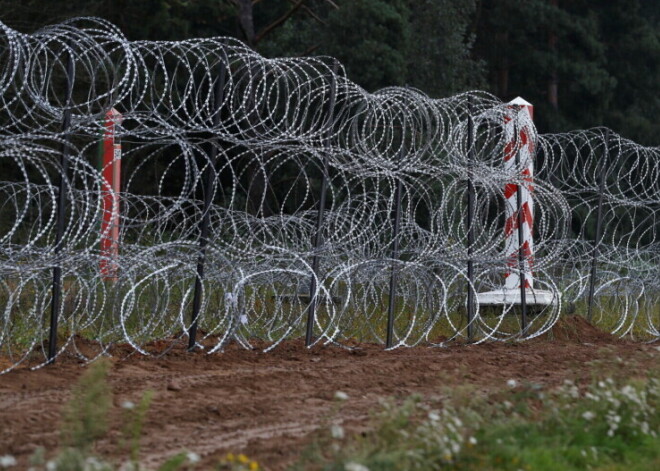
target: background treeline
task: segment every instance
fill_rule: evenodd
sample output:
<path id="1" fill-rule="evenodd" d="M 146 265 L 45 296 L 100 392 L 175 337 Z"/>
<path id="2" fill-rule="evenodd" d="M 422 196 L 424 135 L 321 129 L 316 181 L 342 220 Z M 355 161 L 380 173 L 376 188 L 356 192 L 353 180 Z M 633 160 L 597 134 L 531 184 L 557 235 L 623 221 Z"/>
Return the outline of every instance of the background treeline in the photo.
<path id="1" fill-rule="evenodd" d="M 130 39 L 179 39 L 220 35 L 238 37 L 265 56 L 335 55 L 346 67 L 351 79 L 371 91 L 390 85 L 410 85 L 436 98 L 471 89 L 485 89 L 505 100 L 520 95 L 535 104 L 537 121 L 541 133 L 605 125 L 642 144 L 659 145 L 660 127 L 660 1 L 652 0 L 23 0 L 0 0 L 0 20 L 24 33 L 75 16 L 100 16 L 118 25 Z"/>

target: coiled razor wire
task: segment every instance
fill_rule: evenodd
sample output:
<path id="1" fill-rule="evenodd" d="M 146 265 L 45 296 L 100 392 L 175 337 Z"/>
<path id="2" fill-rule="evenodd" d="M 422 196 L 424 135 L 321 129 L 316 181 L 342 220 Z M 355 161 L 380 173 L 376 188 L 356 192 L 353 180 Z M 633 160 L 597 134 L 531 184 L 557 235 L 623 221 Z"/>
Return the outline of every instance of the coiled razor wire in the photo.
<path id="1" fill-rule="evenodd" d="M 499 289 L 509 268 L 504 251 L 504 186 L 525 183 L 519 172 L 503 169 L 504 123 L 511 107 L 485 92 L 472 92 L 437 100 L 411 88 L 389 88 L 370 94 L 347 79 L 343 68 L 330 58 L 265 59 L 234 39 L 220 38 L 166 42 L 128 41 L 116 27 L 98 18 L 79 18 L 26 36 L 1 24 L 0 113 L 0 195 L 0 372 L 24 363 L 36 367 L 48 362 L 54 267 L 61 269 L 57 350 L 90 361 L 121 343 L 142 354 L 161 354 L 182 343 L 217 353 L 229 342 L 270 350 L 286 339 L 303 336 L 309 320 L 314 343 L 390 342 L 391 347 L 446 344 L 473 335 L 472 341 L 526 339 L 548 332 L 562 312 L 583 311 L 590 298 L 589 314 L 597 324 L 615 334 L 651 340 L 660 338 L 658 211 L 660 207 L 658 148 L 642 147 L 604 129 L 536 136 L 534 191 L 534 287 L 552 292 L 553 303 L 533 310 L 523 330 L 514 302 L 494 308 L 477 304 L 468 324 L 466 296 Z M 115 136 L 123 145 L 118 251 L 111 261 L 101 247 L 104 200 L 110 191 L 96 162 L 106 113 L 114 107 L 124 116 Z M 468 191 L 474 192 L 473 244 L 467 245 Z M 60 190 L 66 203 L 61 234 L 57 231 Z M 105 262 L 112 263 L 117 277 L 110 280 L 98 268 Z M 474 264 L 474 277 L 467 276 L 468 259 Z M 199 330 L 193 342 L 189 338 L 193 323 Z M 72 85 L 71 97 L 66 97 L 67 79 Z"/>

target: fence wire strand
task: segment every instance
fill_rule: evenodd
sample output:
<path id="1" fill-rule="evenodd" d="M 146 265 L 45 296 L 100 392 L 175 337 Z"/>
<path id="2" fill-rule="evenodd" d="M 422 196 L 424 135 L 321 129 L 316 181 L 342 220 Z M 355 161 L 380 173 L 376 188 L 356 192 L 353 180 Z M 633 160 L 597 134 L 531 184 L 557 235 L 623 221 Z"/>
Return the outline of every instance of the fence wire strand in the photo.
<path id="1" fill-rule="evenodd" d="M 484 92 L 472 91 L 444 99 L 431 99 L 418 89 L 393 87 L 370 94 L 349 80 L 332 58 L 265 59 L 235 39 L 217 38 L 172 42 L 128 41 L 114 25 L 97 18 L 80 18 L 24 35 L 0 23 L 0 157 L 3 171 L 0 187 L 0 373 L 22 364 L 38 367 L 47 363 L 53 266 L 62 267 L 58 352 L 90 361 L 120 344 L 142 354 L 161 354 L 187 341 L 193 320 L 199 327 L 196 347 L 218 353 L 232 340 L 247 348 L 273 349 L 284 340 L 303 336 L 312 298 L 315 302 L 314 344 L 336 343 L 350 347 L 356 341 L 385 343 L 388 303 L 392 297 L 393 346 L 440 345 L 467 338 L 466 295 L 471 290 L 478 301 L 471 322 L 476 342 L 532 338 L 548 332 L 563 313 L 585 312 L 593 283 L 593 322 L 613 334 L 648 340 L 660 339 L 658 212 L 660 208 L 659 148 L 643 147 L 603 128 L 539 136 L 531 123 L 535 171 L 533 182 L 534 222 L 533 288 L 550 292 L 554 302 L 535 308 L 524 331 L 514 302 L 495 307 L 478 304 L 479 293 L 501 289 L 505 274 L 512 271 L 505 248 L 506 185 L 529 185 L 519 170 L 503 166 L 509 105 Z M 114 107 L 124 117 L 114 136 L 123 148 L 120 192 L 111 189 L 98 162 L 106 113 Z M 102 227 L 108 194 L 119 203 L 118 253 L 110 258 L 101 246 L 111 229 Z M 208 218 L 198 317 L 192 316 L 204 217 Z M 467 247 L 468 179 L 474 188 L 473 244 Z M 64 231 L 57 245 L 58 197 L 65 192 Z M 73 67 L 71 101 L 65 95 L 69 61 Z M 112 265 L 116 278 L 109 280 L 98 267 Z M 318 211 L 324 184 L 326 193 L 322 219 Z M 475 277 L 468 278 L 467 260 L 474 262 Z M 474 124 L 473 137 L 468 131 L 468 117 Z M 62 130 L 68 112 L 72 123 Z M 65 150 L 68 168 L 61 167 Z"/>

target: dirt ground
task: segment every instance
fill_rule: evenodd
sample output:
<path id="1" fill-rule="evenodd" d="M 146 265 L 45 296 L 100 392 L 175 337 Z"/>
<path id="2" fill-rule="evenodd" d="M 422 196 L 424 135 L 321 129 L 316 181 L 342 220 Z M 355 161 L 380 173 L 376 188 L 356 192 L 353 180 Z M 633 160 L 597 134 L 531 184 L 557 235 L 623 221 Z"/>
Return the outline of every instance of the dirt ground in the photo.
<path id="1" fill-rule="evenodd" d="M 659 346 L 619 340 L 598 331 L 578 317 L 566 319 L 556 326 L 552 337 L 517 343 L 490 343 L 478 345 L 458 345 L 447 348 L 402 348 L 387 353 L 381 346 L 361 344 L 355 351 L 337 347 L 319 347 L 308 351 L 300 340 L 286 342 L 267 354 L 230 346 L 224 354 L 208 355 L 174 349 L 161 358 L 126 354 L 119 346 L 114 353 L 109 379 L 113 394 L 112 431 L 99 445 L 97 452 L 107 456 L 115 455 L 123 411 L 119 405 L 126 401 L 138 402 L 145 390 L 154 390 L 154 399 L 145 423 L 141 451 L 142 463 L 150 469 L 154 468 L 168 457 L 182 450 L 197 452 L 202 458 L 202 465 L 211 465 L 227 452 L 242 452 L 255 459 L 267 470 L 280 470 L 292 463 L 331 410 L 335 391 L 343 391 L 350 397 L 336 418 L 351 431 L 367 426 L 368 414 L 383 396 L 403 397 L 415 393 L 438 398 L 444 389 L 456 385 L 471 385 L 476 393 L 490 393 L 506 387 L 507 379 L 532 382 L 553 388 L 567 378 L 588 382 L 594 374 L 642 376 L 651 369 L 660 367 Z M 17 369 L 0 377 L 0 455 L 11 454 L 19 459 L 19 469 L 25 469 L 28 456 L 40 445 L 54 451 L 58 444 L 60 412 L 70 395 L 70 389 L 84 369 L 74 358 L 65 359 L 40 370 Z"/>

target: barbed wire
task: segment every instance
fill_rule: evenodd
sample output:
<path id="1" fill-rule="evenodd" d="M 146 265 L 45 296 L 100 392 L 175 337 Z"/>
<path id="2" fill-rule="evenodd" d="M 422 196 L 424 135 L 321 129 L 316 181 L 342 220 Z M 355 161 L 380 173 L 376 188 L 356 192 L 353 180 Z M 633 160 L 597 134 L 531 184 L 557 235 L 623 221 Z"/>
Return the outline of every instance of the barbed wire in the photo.
<path id="1" fill-rule="evenodd" d="M 167 42 L 128 41 L 114 25 L 97 18 L 79 18 L 26 35 L 0 24 L 0 166 L 0 228 L 0 372 L 25 364 L 38 368 L 65 352 L 90 361 L 121 343 L 142 354 L 162 354 L 180 343 L 217 353 L 233 340 L 248 348 L 272 349 L 284 340 L 313 333 L 312 342 L 350 346 L 355 341 L 385 343 L 391 348 L 423 344 L 444 345 L 461 338 L 476 342 L 537 337 L 550 330 L 562 314 L 589 305 L 589 317 L 611 333 L 650 340 L 660 338 L 658 304 L 658 148 L 642 147 L 603 128 L 540 136 L 521 110 L 482 91 L 433 100 L 417 89 L 392 87 L 370 94 L 348 79 L 343 68 L 331 58 L 265 59 L 233 38 L 217 38 Z M 506 248 L 507 217 L 521 213 L 504 195 L 511 185 L 533 198 L 533 251 L 521 265 L 512 264 Z M 501 290 L 506 275 L 535 281 L 529 293 L 546 292 L 551 302 L 536 304 L 521 319 L 519 306 L 512 298 L 491 307 L 479 294 Z M 122 115 L 111 137 L 121 144 L 121 188 L 113 188 L 104 173 L 118 160 L 98 167 L 99 142 L 107 135 L 107 113 L 114 108 Z M 530 149 L 529 159 L 504 166 L 505 153 L 521 154 Z M 53 289 L 53 267 L 62 272 L 57 295 Z M 55 311 L 59 342 L 55 347 L 51 321 Z M 513 118 L 517 135 L 505 127 Z M 469 292 L 477 305 L 465 305 Z M 534 164 L 533 178 L 523 170 Z M 117 220 L 105 225 L 110 211 Z"/>

